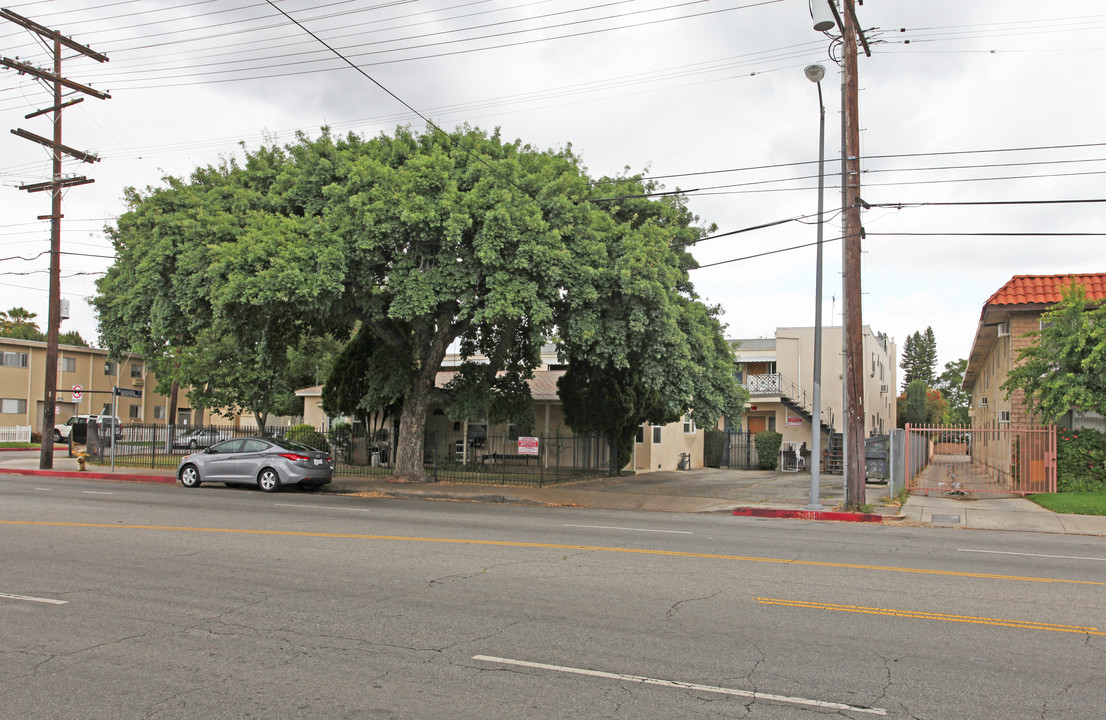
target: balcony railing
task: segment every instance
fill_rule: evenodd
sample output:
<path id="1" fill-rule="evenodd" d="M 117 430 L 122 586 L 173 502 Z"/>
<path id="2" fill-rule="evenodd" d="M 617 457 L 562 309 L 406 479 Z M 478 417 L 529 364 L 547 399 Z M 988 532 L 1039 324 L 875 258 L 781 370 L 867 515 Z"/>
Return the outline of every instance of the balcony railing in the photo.
<path id="1" fill-rule="evenodd" d="M 778 373 L 747 375 L 744 379 L 743 385 L 752 397 L 765 396 L 779 396 L 797 406 L 806 412 L 813 416 L 813 394 L 793 381 Z M 821 420 L 824 425 L 834 427 L 834 416 L 832 408 L 828 404 L 821 402 Z"/>

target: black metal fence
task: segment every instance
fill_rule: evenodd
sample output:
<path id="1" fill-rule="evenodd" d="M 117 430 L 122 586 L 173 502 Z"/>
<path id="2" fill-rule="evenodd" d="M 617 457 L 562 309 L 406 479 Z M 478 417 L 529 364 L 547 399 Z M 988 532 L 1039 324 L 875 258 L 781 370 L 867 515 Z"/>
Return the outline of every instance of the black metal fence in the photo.
<path id="1" fill-rule="evenodd" d="M 704 437 L 704 464 L 709 467 L 733 469 L 758 469 L 758 458 L 753 434 L 739 431 L 708 431 Z"/>
<path id="2" fill-rule="evenodd" d="M 94 423 L 89 426 L 86 450 L 94 461 L 115 463 L 122 466 L 175 469 L 183 456 L 227 439 L 255 436 L 280 436 L 331 452 L 335 465 L 335 477 L 367 477 L 392 475 L 395 463 L 396 446 L 388 429 L 369 432 L 343 424 L 334 428 L 268 427 L 263 430 L 214 425 L 169 427 L 143 424 L 124 425 L 113 435 L 109 428 L 97 428 Z M 558 434 L 520 438 L 513 435 L 477 435 L 458 432 L 426 433 L 424 440 L 424 469 L 428 476 L 439 481 L 538 486 L 607 474 L 609 470 L 609 446 L 605 437 Z"/>

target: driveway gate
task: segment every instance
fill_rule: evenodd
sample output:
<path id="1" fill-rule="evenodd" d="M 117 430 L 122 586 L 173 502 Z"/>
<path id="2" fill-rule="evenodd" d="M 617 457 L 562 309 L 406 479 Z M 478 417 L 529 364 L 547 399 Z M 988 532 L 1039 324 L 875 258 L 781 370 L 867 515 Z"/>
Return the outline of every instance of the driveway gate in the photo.
<path id="1" fill-rule="evenodd" d="M 1056 491 L 1056 431 L 1053 425 L 1032 429 L 913 426 L 907 424 L 904 462 L 911 492 L 925 495 L 940 494 L 950 496 L 1030 494 Z"/>

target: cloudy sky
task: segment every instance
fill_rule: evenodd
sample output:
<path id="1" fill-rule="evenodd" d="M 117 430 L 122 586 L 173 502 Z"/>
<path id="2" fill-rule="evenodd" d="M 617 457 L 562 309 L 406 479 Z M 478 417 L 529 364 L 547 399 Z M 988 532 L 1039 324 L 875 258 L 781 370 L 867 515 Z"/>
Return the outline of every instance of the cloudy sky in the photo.
<path id="1" fill-rule="evenodd" d="M 721 233 L 789 218 L 804 219 L 702 243 L 693 251 L 702 266 L 693 276 L 704 299 L 723 307 L 730 337 L 769 337 L 777 326 L 810 326 L 814 319 L 814 248 L 804 246 L 816 239 L 818 95 L 802 71 L 810 63 L 825 63 L 826 145 L 825 324 L 840 324 L 840 79 L 831 37 L 812 31 L 806 0 L 279 0 L 274 3 L 412 107 L 449 129 L 465 121 L 544 148 L 571 144 L 594 176 L 639 169 L 688 194 L 692 210 Z M 856 9 L 873 54 L 859 59 L 863 198 L 874 207 L 864 213 L 863 322 L 897 340 L 932 325 L 941 363 L 967 356 L 984 300 L 1015 274 L 1106 272 L 1103 203 L 1024 204 L 1028 201 L 1106 199 L 1106 101 L 1098 69 L 1106 65 L 1106 11 L 1099 0 L 1045 3 L 1020 0 L 870 0 Z M 94 165 L 68 161 L 64 172 L 95 178 L 95 184 L 69 188 L 64 199 L 62 293 L 72 301 L 72 317 L 61 326 L 94 340 L 97 324 L 88 303 L 113 251 L 102 230 L 121 212 L 124 186 L 150 186 L 268 139 L 287 143 L 298 129 L 315 136 L 320 126 L 372 135 L 423 121 L 262 0 L 39 0 L 5 6 L 110 57 L 106 64 L 65 52 L 64 76 L 111 93 L 111 100 L 88 99 L 64 112 L 65 144 L 102 156 Z M 46 148 L 7 133 L 0 140 L 0 307 L 24 306 L 46 319 L 49 234 L 49 195 L 20 191 L 17 186 L 50 179 Z M 23 117 L 52 103 L 46 90 L 32 78 L 1 70 L 0 115 L 4 125 L 50 136 L 50 116 Z M 34 34 L 0 19 L 0 54 L 45 67 L 51 56 Z"/>

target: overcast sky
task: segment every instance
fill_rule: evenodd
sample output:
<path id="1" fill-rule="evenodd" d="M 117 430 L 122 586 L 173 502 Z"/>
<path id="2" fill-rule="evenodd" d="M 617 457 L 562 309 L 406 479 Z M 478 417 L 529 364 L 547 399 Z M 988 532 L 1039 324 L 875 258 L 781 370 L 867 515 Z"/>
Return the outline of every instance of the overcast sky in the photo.
<path id="1" fill-rule="evenodd" d="M 728 337 L 770 337 L 777 326 L 812 326 L 814 319 L 815 250 L 804 246 L 816 239 L 818 95 L 802 69 L 813 62 L 826 64 L 825 324 L 840 324 L 840 72 L 830 56 L 831 38 L 812 30 L 806 0 L 319 0 L 284 0 L 276 4 L 410 105 L 448 129 L 467 122 L 545 149 L 571 143 L 593 176 L 640 169 L 689 194 L 691 209 L 721 232 L 807 215 L 804 221 L 703 242 L 693 251 L 702 266 L 736 260 L 692 272 L 701 296 L 724 309 Z M 903 206 L 864 211 L 863 322 L 896 339 L 933 326 L 941 364 L 968 355 L 984 300 L 1015 274 L 1106 272 L 1105 237 L 1048 235 L 1058 233 L 1106 233 L 1103 204 L 916 206 L 920 203 L 1106 199 L 1106 101 L 1098 69 L 1106 65 L 1106 9 L 1099 0 L 1046 3 L 1021 0 L 870 0 L 856 9 L 873 53 L 859 58 L 863 200 Z M 298 129 L 315 137 L 320 126 L 372 135 L 422 121 L 262 0 L 53 0 L 10 3 L 8 8 L 108 55 L 108 64 L 65 53 L 64 76 L 111 93 L 111 100 L 88 99 L 64 112 L 64 143 L 102 156 L 94 165 L 68 161 L 64 172 L 95 178 L 95 184 L 69 188 L 64 199 L 62 294 L 72 302 L 72 318 L 61 325 L 95 342 L 94 279 L 113 261 L 103 227 L 122 211 L 123 187 L 156 185 L 165 174 L 180 175 L 269 138 L 288 143 Z M 49 155 L 43 147 L 5 132 L 0 141 L 0 309 L 20 305 L 47 317 L 49 224 L 35 218 L 49 213 L 48 193 L 27 194 L 17 186 L 50 179 Z M 50 136 L 50 116 L 23 117 L 52 103 L 44 88 L 31 78 L 0 69 L 0 117 L 4 125 Z M 50 55 L 33 34 L 0 19 L 0 54 L 47 67 Z"/>

